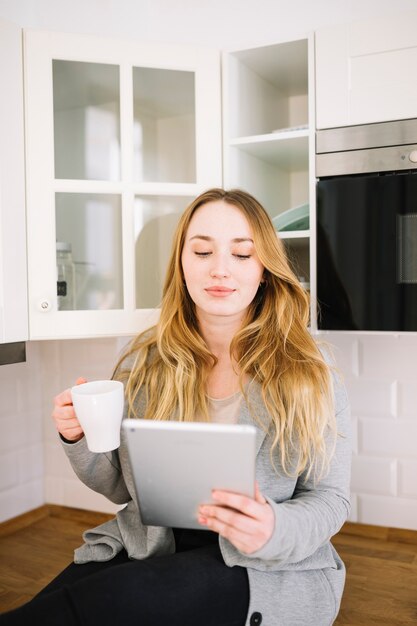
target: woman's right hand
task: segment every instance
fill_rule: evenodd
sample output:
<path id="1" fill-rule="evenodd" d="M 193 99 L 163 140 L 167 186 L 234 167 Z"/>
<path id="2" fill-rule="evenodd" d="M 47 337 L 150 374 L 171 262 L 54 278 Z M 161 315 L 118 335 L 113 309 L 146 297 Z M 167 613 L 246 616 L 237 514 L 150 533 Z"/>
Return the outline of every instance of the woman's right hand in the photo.
<path id="1" fill-rule="evenodd" d="M 76 416 L 72 402 L 71 389 L 66 389 L 54 398 L 54 409 L 52 413 L 52 417 L 55 423 L 56 428 L 65 440 L 73 442 L 79 441 L 84 435 L 82 428 Z M 77 385 L 87 382 L 88 381 L 81 377 L 76 380 Z"/>

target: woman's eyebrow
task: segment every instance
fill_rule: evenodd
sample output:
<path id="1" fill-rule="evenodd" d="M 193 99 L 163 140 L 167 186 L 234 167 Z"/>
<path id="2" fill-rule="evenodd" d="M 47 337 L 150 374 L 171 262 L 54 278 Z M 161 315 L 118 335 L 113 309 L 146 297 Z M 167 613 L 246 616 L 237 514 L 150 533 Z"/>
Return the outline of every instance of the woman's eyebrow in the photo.
<path id="1" fill-rule="evenodd" d="M 245 237 L 238 237 L 232 239 L 231 242 L 233 243 L 250 242 L 254 244 L 253 239 Z M 191 236 L 190 241 L 191 241 L 195 239 L 199 239 L 210 242 L 215 240 L 213 238 L 205 235 L 196 235 L 192 237 Z"/>

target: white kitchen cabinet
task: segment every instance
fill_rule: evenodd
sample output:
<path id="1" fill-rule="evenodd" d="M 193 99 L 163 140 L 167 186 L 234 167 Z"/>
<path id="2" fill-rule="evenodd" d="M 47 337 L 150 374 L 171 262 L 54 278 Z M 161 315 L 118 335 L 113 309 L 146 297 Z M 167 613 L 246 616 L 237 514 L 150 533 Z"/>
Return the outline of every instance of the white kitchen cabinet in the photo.
<path id="1" fill-rule="evenodd" d="M 27 31 L 25 35 L 25 77 L 29 314 L 31 339 L 86 337 L 136 333 L 155 321 L 173 231 L 180 215 L 191 199 L 206 188 L 221 185 L 221 129 L 220 56 L 218 51 L 186 47 L 144 45 L 108 39 L 47 32 Z"/>
<path id="2" fill-rule="evenodd" d="M 219 52 L 168 46 L 148 46 L 89 37 L 29 31 L 25 35 L 27 201 L 30 338 L 35 339 L 134 334 L 155 321 L 174 226 L 189 200 L 208 187 L 222 185 L 220 81 Z M 315 323 L 314 230 L 310 229 L 315 213 L 314 136 L 314 43 L 312 35 L 303 39 L 223 54 L 223 186 L 245 188 L 262 202 L 277 225 L 299 279 L 312 295 L 312 327 Z M 301 211 L 305 218 L 291 226 L 291 212 Z M 69 271 L 60 265 L 63 252 L 70 258 Z"/>
<path id="3" fill-rule="evenodd" d="M 223 132 L 224 176 L 226 188 L 242 188 L 254 195 L 264 206 L 269 213 L 286 245 L 293 267 L 303 285 L 311 291 L 313 303 L 315 290 L 312 272 L 315 266 L 312 255 L 310 222 L 315 214 L 314 135 L 314 43 L 312 34 L 308 38 L 261 47 L 223 53 Z M 312 306 L 312 324 L 316 322 Z M 305 218 L 296 220 L 301 214 Z"/>
<path id="4" fill-rule="evenodd" d="M 417 82 L 414 77 L 417 60 L 417 11 L 388 18 L 376 18 L 366 21 L 327 27 L 316 32 L 316 120 L 318 129 L 379 122 L 402 119 L 415 118 L 417 114 Z"/>
<path id="5" fill-rule="evenodd" d="M 4 21 L 0 21 L 0 80 L 3 87 L 0 102 L 0 343 L 13 343 L 27 340 L 28 335 L 26 256 L 25 201 L 24 140 L 22 50 L 22 31 L 17 25 Z"/>

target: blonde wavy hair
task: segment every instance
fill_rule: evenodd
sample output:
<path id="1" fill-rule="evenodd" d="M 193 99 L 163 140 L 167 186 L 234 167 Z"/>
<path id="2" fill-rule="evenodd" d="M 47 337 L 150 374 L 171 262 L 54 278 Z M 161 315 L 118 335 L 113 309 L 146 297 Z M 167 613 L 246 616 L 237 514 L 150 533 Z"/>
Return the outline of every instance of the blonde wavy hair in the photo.
<path id="1" fill-rule="evenodd" d="M 137 417 L 137 401 L 140 394 L 145 401 L 144 419 L 194 421 L 196 414 L 209 421 L 206 385 L 207 376 L 217 361 L 200 334 L 194 303 L 185 287 L 181 257 L 190 220 L 199 207 L 211 202 L 223 201 L 239 209 L 249 222 L 253 235 L 255 249 L 264 269 L 264 281 L 248 309 L 242 326 L 231 342 L 230 353 L 238 368 L 240 387 L 246 398 L 254 420 L 260 422 L 250 404 L 244 381 L 249 377 L 259 383 L 263 400 L 270 417 L 270 425 L 261 424 L 271 436 L 271 460 L 274 467 L 274 451 L 278 452 L 282 468 L 287 475 L 311 474 L 320 477 L 326 470 L 334 448 L 334 436 L 329 450 L 329 434 L 335 433 L 332 380 L 329 368 L 308 330 L 309 316 L 309 299 L 289 265 L 283 243 L 278 237 L 268 214 L 255 198 L 241 190 L 211 189 L 197 197 L 185 210 L 176 229 L 165 281 L 159 323 L 136 337 L 116 367 L 115 376 L 124 381 L 129 417 Z M 128 368 L 124 362 L 130 356 Z"/>

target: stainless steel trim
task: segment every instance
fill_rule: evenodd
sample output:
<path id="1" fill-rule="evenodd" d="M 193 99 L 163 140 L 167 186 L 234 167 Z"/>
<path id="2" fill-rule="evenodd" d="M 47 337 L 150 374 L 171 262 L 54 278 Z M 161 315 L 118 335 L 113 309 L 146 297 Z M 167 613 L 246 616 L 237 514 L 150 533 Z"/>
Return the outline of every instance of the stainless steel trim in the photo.
<path id="1" fill-rule="evenodd" d="M 356 150 L 345 152 L 339 152 L 320 154 L 316 154 L 316 176 L 319 177 L 391 171 L 417 169 L 417 163 L 411 161 L 409 157 L 412 152 L 417 150 L 417 143 L 411 145 L 380 148 L 364 150 Z"/>
<path id="2" fill-rule="evenodd" d="M 344 151 L 413 144 L 417 143 L 417 119 L 410 119 L 396 121 L 346 127 L 322 130 L 316 131 L 316 153 L 319 154 L 333 152 L 340 152 Z"/>

